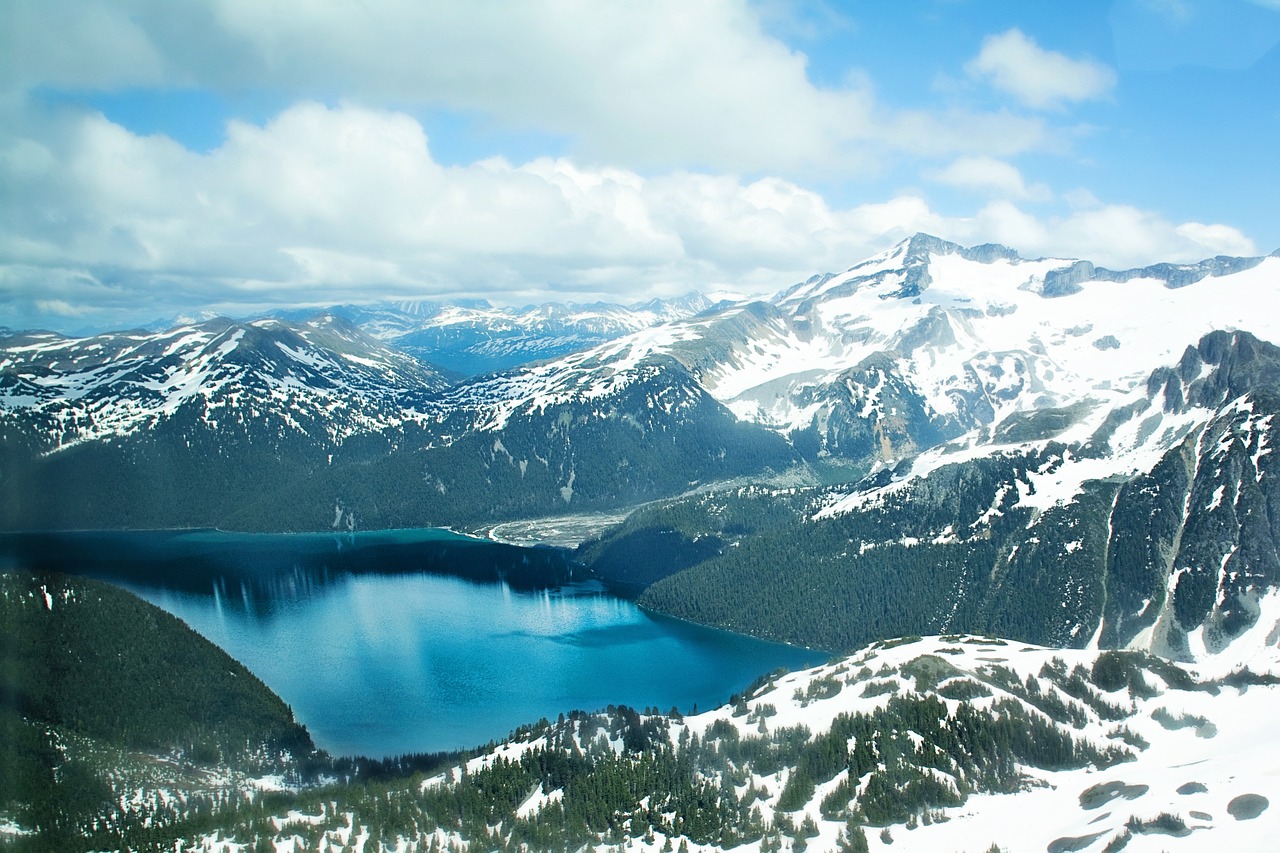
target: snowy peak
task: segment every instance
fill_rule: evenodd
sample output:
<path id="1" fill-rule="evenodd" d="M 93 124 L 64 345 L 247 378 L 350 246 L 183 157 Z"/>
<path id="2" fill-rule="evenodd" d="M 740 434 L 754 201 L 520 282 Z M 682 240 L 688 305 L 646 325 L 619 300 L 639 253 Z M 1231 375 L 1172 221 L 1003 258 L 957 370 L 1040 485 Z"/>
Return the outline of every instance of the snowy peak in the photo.
<path id="1" fill-rule="evenodd" d="M 861 287 L 876 288 L 882 298 L 915 298 L 932 283 L 931 264 L 935 258 L 955 256 L 974 263 L 991 264 L 1001 260 L 1014 263 L 1023 261 L 1016 251 L 998 244 L 988 244 L 967 248 L 924 233 L 918 233 L 888 250 L 856 265 L 839 274 L 830 273 L 814 277 L 773 297 L 774 303 L 806 305 L 815 298 L 846 295 Z"/>
<path id="2" fill-rule="evenodd" d="M 762 339 L 743 342 L 717 362 L 698 366 L 712 392 L 741 416 L 792 434 L 812 428 L 821 434 L 835 410 L 812 406 L 813 399 L 834 397 L 832 389 L 844 372 L 877 353 L 887 354 L 904 384 L 920 399 L 920 409 L 947 438 L 969 429 L 992 426 L 1040 409 L 1078 405 L 1114 405 L 1146 381 L 1154 369 L 1176 362 L 1186 346 L 1215 330 L 1249 329 L 1267 339 L 1280 339 L 1280 321 L 1253 308 L 1280 289 L 1280 267 L 1275 259 L 1213 259 L 1194 265 L 1161 265 L 1117 273 L 1084 262 L 1058 259 L 1025 260 L 1002 246 L 961 247 L 926 235 L 919 235 L 841 274 L 818 276 L 773 298 L 779 317 Z"/>
<path id="3" fill-rule="evenodd" d="M 324 314 L 297 325 L 271 319 L 242 323 L 220 318 L 159 333 L 131 332 L 76 339 L 46 333 L 0 339 L 0 410 L 11 416 L 24 415 L 47 421 L 47 449 L 149 428 L 185 407 L 243 410 L 244 417 L 273 411 L 293 423 L 299 411 L 319 418 L 319 408 L 327 412 L 355 407 L 391 408 L 407 389 L 437 390 L 448 384 L 438 372 L 408 356 L 379 344 L 342 318 Z"/>
<path id="4" fill-rule="evenodd" d="M 1191 264 L 1159 263 L 1140 268 L 1112 270 L 1081 259 L 1024 259 L 1015 250 L 997 243 L 966 247 L 923 233 L 919 233 L 889 249 L 838 274 L 830 273 L 815 276 L 776 295 L 774 303 L 804 305 L 816 298 L 846 295 L 860 288 L 875 288 L 881 298 L 917 298 L 936 281 L 938 263 L 949 259 L 990 266 L 1002 263 L 1026 268 L 1027 273 L 1017 285 L 1023 289 L 1051 299 L 1079 293 L 1087 282 L 1122 283 L 1140 279 L 1158 281 L 1170 289 L 1185 287 L 1209 277 L 1224 277 L 1248 271 L 1264 262 L 1265 258 L 1219 256 Z"/>

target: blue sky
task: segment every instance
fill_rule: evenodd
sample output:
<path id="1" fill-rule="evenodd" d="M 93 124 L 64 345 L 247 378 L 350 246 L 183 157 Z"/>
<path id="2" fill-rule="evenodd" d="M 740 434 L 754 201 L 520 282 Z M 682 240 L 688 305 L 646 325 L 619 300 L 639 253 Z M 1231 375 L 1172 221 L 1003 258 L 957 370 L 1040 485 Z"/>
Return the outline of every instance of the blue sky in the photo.
<path id="1" fill-rule="evenodd" d="M 517 305 L 551 299 L 635 301 L 692 290 L 770 293 L 817 272 L 843 269 L 921 229 L 966 244 L 1002 241 L 1028 256 L 1084 257 L 1115 268 L 1280 249 L 1280 0 L 1125 0 L 1063 3 L 869 2 L 532 0 L 516 3 L 199 0 L 9 0 L 0 7 L 0 325 L 73 330 L 127 326 L 191 311 L 248 314 L 276 306 L 478 296 Z"/>

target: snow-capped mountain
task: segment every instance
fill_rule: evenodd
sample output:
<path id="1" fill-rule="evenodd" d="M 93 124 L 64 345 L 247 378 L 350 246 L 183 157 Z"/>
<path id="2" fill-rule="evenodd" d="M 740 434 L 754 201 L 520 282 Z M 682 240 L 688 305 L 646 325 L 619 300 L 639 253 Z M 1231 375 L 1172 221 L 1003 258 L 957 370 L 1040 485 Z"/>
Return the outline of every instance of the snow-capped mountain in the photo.
<path id="1" fill-rule="evenodd" d="M 1089 409 L 1117 404 L 1160 366 L 1175 363 L 1185 348 L 1217 329 L 1243 329 L 1270 340 L 1280 340 L 1280 316 L 1257 308 L 1280 295 L 1280 258 L 1215 259 L 1195 265 L 1162 265 L 1118 273 L 1067 259 L 1024 260 L 1002 246 L 967 248 L 921 234 L 840 274 L 818 276 L 762 302 L 747 302 L 621 338 L 530 375 L 531 393 L 547 394 L 579 383 L 584 367 L 598 376 L 652 354 L 668 353 L 689 367 L 708 391 L 743 419 L 773 428 L 816 455 L 894 461 L 981 426 L 992 427 L 1027 411 L 1073 405 Z"/>
<path id="2" fill-rule="evenodd" d="M 44 332 L 0 338 L 0 406 L 7 415 L 21 414 L 48 431 L 33 437 L 44 451 L 62 449 L 78 443 L 128 435 L 152 429 L 182 411 L 195 411 L 206 424 L 229 421 L 262 427 L 274 419 L 287 428 L 336 441 L 355 433 L 377 430 L 397 421 L 403 411 L 399 401 L 407 390 L 443 388 L 447 383 L 437 370 L 373 340 L 347 322 L 326 313 L 295 325 L 271 319 L 240 323 L 221 318 L 157 333 L 127 332 L 75 339 Z"/>
<path id="3" fill-rule="evenodd" d="M 8 338 L 3 349 L 1 429 L 7 427 L 6 454 L 45 454 L 23 470 L 36 471 L 76 445 L 92 456 L 109 437 L 118 448 L 133 441 L 186 450 L 204 425 L 279 423 L 271 430 L 247 429 L 247 443 L 261 449 L 264 435 L 306 435 L 307 449 L 276 453 L 295 462 L 287 496 L 255 516 L 261 526 L 327 526 L 337 502 L 371 525 L 467 524 L 568 511 L 622 507 L 733 477 L 762 478 L 799 465 L 809 483 L 876 473 L 877 482 L 1012 450 L 1043 454 L 1050 440 L 1070 446 L 1072 460 L 1089 460 L 1091 476 L 1136 476 L 1217 415 L 1208 404 L 1179 413 L 1171 395 L 1190 393 L 1194 370 L 1213 371 L 1212 356 L 1196 369 L 1182 364 L 1184 351 L 1215 330 L 1249 330 L 1261 340 L 1280 340 L 1280 314 L 1258 309 L 1275 301 L 1280 283 L 1280 257 L 1233 259 L 1114 272 L 1072 259 L 1023 259 L 1002 246 L 963 247 L 921 235 L 839 274 L 815 277 L 765 300 L 706 306 L 700 297 L 681 305 L 556 307 L 507 314 L 484 306 L 405 305 L 356 320 L 382 336 L 382 344 L 337 317 L 307 322 L 209 323 L 162 333 L 85 339 Z M 639 329 L 584 350 L 454 384 L 390 346 L 420 332 L 455 339 L 475 353 L 479 336 L 508 352 L 580 322 L 598 329 L 608 320 L 611 334 L 639 325 Z M 224 441 L 206 451 L 234 468 L 241 447 Z M 1159 431 L 1136 413 L 1150 410 L 1169 422 Z M 838 514 L 841 496 L 827 495 L 821 509 Z M 226 515 L 181 523 L 230 523 Z M 1169 369 L 1181 384 L 1151 377 Z M 1107 441 L 1089 441 L 1108 423 Z"/>

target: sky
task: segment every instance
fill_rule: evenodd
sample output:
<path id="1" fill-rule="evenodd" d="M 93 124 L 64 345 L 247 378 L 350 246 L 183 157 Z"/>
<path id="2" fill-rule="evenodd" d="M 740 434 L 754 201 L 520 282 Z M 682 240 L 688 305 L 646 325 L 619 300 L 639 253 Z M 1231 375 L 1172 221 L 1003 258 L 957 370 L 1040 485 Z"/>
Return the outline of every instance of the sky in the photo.
<path id="1" fill-rule="evenodd" d="M 601 300 L 628 303 L 689 292 L 768 294 L 818 273 L 842 270 L 921 230 L 965 245 L 1000 242 L 1029 257 L 1085 258 L 1113 268 L 1269 253 L 1280 247 L 1280 0 L 1077 0 L 1067 3 L 906 0 L 891 3 L 824 0 L 528 0 L 521 2 L 394 0 L 4 0 L 0 5 L 0 325 L 71 332 L 127 327 L 199 312 L 246 316 L 274 308 L 413 299 L 485 298 L 497 304 Z"/>

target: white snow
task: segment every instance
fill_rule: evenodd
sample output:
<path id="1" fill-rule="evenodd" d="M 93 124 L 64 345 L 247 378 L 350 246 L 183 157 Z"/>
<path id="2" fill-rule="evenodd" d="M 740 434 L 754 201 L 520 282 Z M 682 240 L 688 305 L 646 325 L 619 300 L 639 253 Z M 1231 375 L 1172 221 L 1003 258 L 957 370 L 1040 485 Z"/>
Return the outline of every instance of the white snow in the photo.
<path id="1" fill-rule="evenodd" d="M 1044 785 L 1014 795 L 974 794 L 963 806 L 944 810 L 948 821 L 908 830 L 899 824 L 891 828 L 892 847 L 880 843 L 879 829 L 866 829 L 871 849 L 899 851 L 986 850 L 993 842 L 1008 850 L 1045 850 L 1054 840 L 1102 833 L 1098 841 L 1084 849 L 1097 851 L 1123 830 L 1130 815 L 1149 820 L 1162 812 L 1176 813 L 1197 830 L 1183 839 L 1165 835 L 1136 835 L 1125 850 L 1270 849 L 1280 797 L 1280 782 L 1265 744 L 1273 743 L 1273 711 L 1280 688 L 1255 686 L 1245 690 L 1224 687 L 1218 694 L 1165 690 L 1154 699 L 1138 700 L 1137 713 L 1123 723 L 1152 744 L 1148 749 L 1136 751 L 1136 759 L 1101 771 L 1092 768 L 1059 772 L 1026 770 Z M 836 714 L 870 710 L 884 704 L 889 697 L 862 698 L 859 684 L 846 685 L 837 697 L 803 705 L 792 697 L 814 681 L 832 676 L 847 678 L 864 666 L 874 671 L 886 666 L 894 671 L 919 655 L 936 654 L 963 671 L 975 671 L 995 656 L 1022 678 L 1036 676 L 1051 658 L 1062 658 L 1069 669 L 1080 663 L 1089 668 L 1097 651 L 1049 650 L 1023 644 L 987 645 L 980 638 L 928 638 L 884 651 L 874 647 L 814 669 L 785 676 L 747 706 L 770 703 L 779 709 L 768 726 L 805 725 L 815 732 L 825 731 Z M 1150 788 L 1135 800 L 1117 799 L 1098 809 L 1082 810 L 1080 796 L 1088 787 L 1113 781 Z M 1266 795 L 1272 805 L 1258 820 L 1236 821 L 1225 809 L 1232 797 L 1247 793 Z M 1218 733 L 1206 738 L 1193 727 L 1168 730 L 1150 715 L 1160 707 L 1176 717 L 1190 715 L 1210 718 Z M 715 720 L 728 720 L 748 735 L 754 729 L 726 707 L 685 720 L 693 730 L 705 732 Z M 1266 631 L 1280 632 L 1280 596 L 1269 596 L 1255 633 L 1261 643 Z M 1113 724 L 1097 719 L 1072 735 L 1107 745 Z M 1178 794 L 1177 787 L 1196 781 L 1208 787 L 1206 793 Z M 1256 662 L 1276 666 L 1274 639 Z M 841 825 L 818 820 L 825 837 L 833 841 Z M 817 818 L 823 789 L 805 811 Z M 1127 694 L 1112 694 L 1107 701 L 1128 704 Z M 1212 821 L 1193 818 L 1191 810 L 1212 814 Z M 895 675 L 890 677 L 905 689 L 910 686 Z M 1057 690 L 1041 679 L 1042 690 Z"/>

